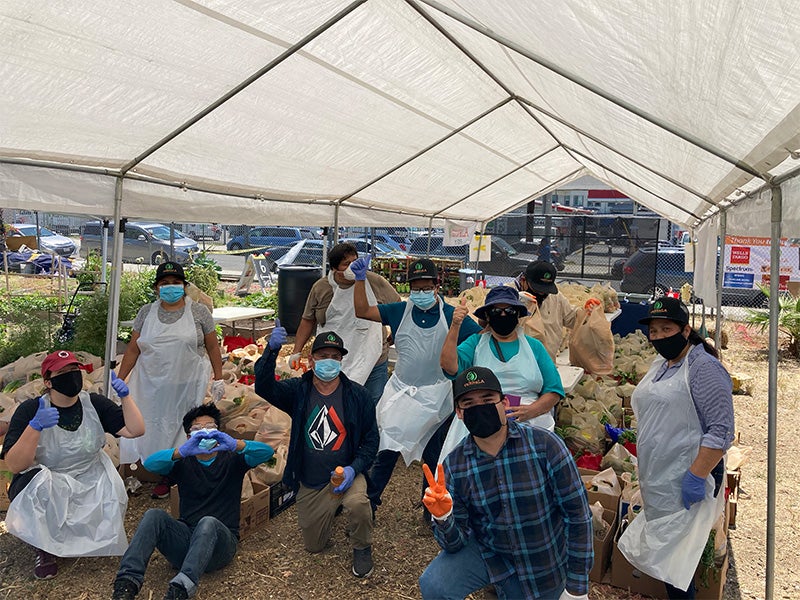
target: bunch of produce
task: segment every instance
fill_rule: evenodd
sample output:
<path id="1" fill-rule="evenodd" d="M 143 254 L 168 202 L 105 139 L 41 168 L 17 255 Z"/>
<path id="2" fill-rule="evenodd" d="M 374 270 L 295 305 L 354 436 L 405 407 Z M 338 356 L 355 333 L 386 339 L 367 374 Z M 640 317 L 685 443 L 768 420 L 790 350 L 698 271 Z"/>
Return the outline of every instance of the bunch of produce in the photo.
<path id="1" fill-rule="evenodd" d="M 559 293 L 565 296 L 573 307 L 584 307 L 589 299 L 593 298 L 597 300 L 602 304 L 604 312 L 608 313 L 613 312 L 620 308 L 617 291 L 613 289 L 608 283 L 601 284 L 599 283 L 589 287 L 576 283 L 559 283 L 558 286 Z"/>

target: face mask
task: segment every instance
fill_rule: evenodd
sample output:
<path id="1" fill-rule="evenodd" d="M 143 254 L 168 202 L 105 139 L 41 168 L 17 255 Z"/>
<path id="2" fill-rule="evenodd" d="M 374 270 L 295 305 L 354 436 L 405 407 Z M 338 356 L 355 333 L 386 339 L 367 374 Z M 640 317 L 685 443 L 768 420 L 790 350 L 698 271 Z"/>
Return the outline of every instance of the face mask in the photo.
<path id="1" fill-rule="evenodd" d="M 409 300 L 418 308 L 422 310 L 426 310 L 432 307 L 436 302 L 435 290 L 427 291 L 415 291 L 411 290 L 409 297 Z"/>
<path id="2" fill-rule="evenodd" d="M 331 381 L 337 377 L 341 370 L 341 361 L 334 359 L 321 359 L 316 361 L 315 359 L 313 369 L 315 375 L 321 380 L 326 382 Z"/>
<path id="3" fill-rule="evenodd" d="M 206 450 L 210 450 L 217 445 L 218 442 L 214 439 L 210 438 L 203 438 L 198 444 L 201 449 Z M 207 429 L 203 429 L 195 430 L 190 432 L 190 437 L 193 437 L 199 434 L 207 435 L 216 430 L 213 429 Z"/>
<path id="4" fill-rule="evenodd" d="M 50 381 L 54 390 L 68 397 L 72 397 L 77 396 L 82 389 L 83 383 L 82 374 L 80 370 L 72 371 L 52 377 Z"/>
<path id="5" fill-rule="evenodd" d="M 687 338 L 683 337 L 682 332 L 677 333 L 668 337 L 655 340 L 651 340 L 652 345 L 658 353 L 667 360 L 672 360 L 678 357 L 688 343 Z"/>
<path id="6" fill-rule="evenodd" d="M 183 285 L 176 284 L 174 285 L 164 285 L 159 288 L 159 295 L 160 299 L 168 303 L 174 303 L 179 301 L 184 296 L 185 290 Z"/>
<path id="7" fill-rule="evenodd" d="M 535 298 L 537 302 L 537 303 L 540 307 L 542 304 L 549 295 L 550 294 L 540 294 L 532 292 L 532 294 Z"/>
<path id="8" fill-rule="evenodd" d="M 515 330 L 519 322 L 519 318 L 517 314 L 511 314 L 513 315 L 491 316 L 489 317 L 488 321 L 493 331 L 501 336 L 506 336 Z"/>
<path id="9" fill-rule="evenodd" d="M 343 272 L 342 274 L 345 279 L 349 281 L 355 281 L 355 275 L 350 267 L 348 266 Z"/>
<path id="10" fill-rule="evenodd" d="M 503 427 L 495 404 L 481 404 L 463 410 L 463 420 L 464 424 L 468 430 L 474 437 L 483 438 L 489 437 L 498 431 Z"/>

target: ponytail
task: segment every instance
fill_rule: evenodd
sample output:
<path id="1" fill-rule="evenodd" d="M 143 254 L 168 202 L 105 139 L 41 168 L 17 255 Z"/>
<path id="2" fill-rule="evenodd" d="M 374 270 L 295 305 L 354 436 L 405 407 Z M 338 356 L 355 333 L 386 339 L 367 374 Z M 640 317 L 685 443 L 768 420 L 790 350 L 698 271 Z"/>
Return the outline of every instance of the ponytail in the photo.
<path id="1" fill-rule="evenodd" d="M 717 350 L 707 342 L 705 340 L 699 333 L 692 328 L 690 328 L 690 332 L 688 337 L 688 341 L 694 345 L 702 345 L 704 349 L 707 353 L 711 355 L 715 358 L 719 359 L 719 355 Z"/>

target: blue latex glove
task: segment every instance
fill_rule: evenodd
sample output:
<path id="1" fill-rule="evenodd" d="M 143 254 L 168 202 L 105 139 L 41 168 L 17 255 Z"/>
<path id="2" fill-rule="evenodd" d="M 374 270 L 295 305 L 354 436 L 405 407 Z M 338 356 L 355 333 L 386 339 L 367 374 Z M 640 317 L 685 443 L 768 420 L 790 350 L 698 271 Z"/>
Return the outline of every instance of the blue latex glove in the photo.
<path id="1" fill-rule="evenodd" d="M 355 478 L 355 473 L 354 469 L 350 466 L 344 466 L 344 481 L 337 487 L 331 491 L 335 494 L 341 494 L 345 492 L 352 484 Z M 333 476 L 333 472 L 331 472 L 331 476 Z"/>
<path id="2" fill-rule="evenodd" d="M 193 435 L 181 446 L 177 449 L 182 458 L 186 458 L 191 456 L 195 456 L 199 454 L 207 454 L 209 451 L 201 447 L 200 442 L 207 437 L 200 435 Z"/>
<path id="3" fill-rule="evenodd" d="M 217 451 L 236 451 L 238 442 L 237 440 L 223 431 L 215 430 L 208 434 L 208 438 L 215 439 L 218 443 L 214 450 Z"/>
<path id="4" fill-rule="evenodd" d="M 115 372 L 111 370 L 111 387 L 121 399 L 129 395 L 129 389 L 125 382 L 117 376 Z"/>
<path id="5" fill-rule="evenodd" d="M 609 424 L 605 424 L 605 429 L 610 438 L 612 442 L 617 443 L 619 436 L 625 429 L 615 427 Z"/>
<path id="6" fill-rule="evenodd" d="M 271 350 L 279 350 L 287 340 L 287 334 L 286 329 L 281 326 L 279 319 L 275 318 L 275 327 L 270 337 L 268 344 L 268 348 Z"/>
<path id="7" fill-rule="evenodd" d="M 692 504 L 703 500 L 705 496 L 705 478 L 698 477 L 688 469 L 682 481 L 682 497 L 684 506 L 688 511 Z"/>
<path id="8" fill-rule="evenodd" d="M 40 432 L 44 429 L 52 427 L 58 423 L 59 417 L 58 411 L 54 406 L 46 407 L 44 398 L 40 396 L 38 409 L 33 418 L 29 421 L 29 425 L 35 430 Z"/>
<path id="9" fill-rule="evenodd" d="M 355 276 L 356 281 L 362 281 L 366 279 L 366 274 L 369 269 L 371 257 L 361 257 L 350 263 L 349 267 Z"/>

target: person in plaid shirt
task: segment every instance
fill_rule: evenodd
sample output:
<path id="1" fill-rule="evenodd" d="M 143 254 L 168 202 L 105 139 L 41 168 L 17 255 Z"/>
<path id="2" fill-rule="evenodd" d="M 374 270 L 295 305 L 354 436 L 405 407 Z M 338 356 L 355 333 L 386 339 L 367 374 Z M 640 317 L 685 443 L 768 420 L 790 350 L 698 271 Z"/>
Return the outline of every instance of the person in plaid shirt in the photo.
<path id="1" fill-rule="evenodd" d="M 495 585 L 499 598 L 531 598 L 559 600 L 588 599 L 588 575 L 593 563 L 592 525 L 587 495 L 572 457 L 560 437 L 542 428 L 519 424 L 505 417 L 509 405 L 497 378 L 491 370 L 483 367 L 471 367 L 459 375 L 454 382 L 454 398 L 456 414 L 471 432 L 438 467 L 437 479 L 424 467 L 429 486 L 423 501 L 432 515 L 436 540 L 443 550 L 429 565 L 418 581 L 424 599 L 462 598 L 489 584 Z"/>

